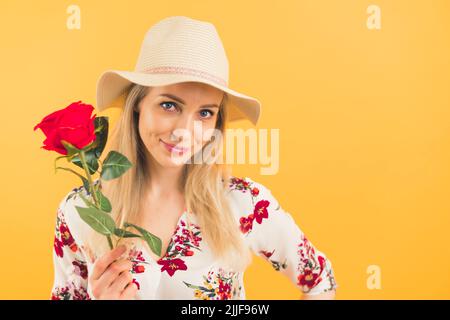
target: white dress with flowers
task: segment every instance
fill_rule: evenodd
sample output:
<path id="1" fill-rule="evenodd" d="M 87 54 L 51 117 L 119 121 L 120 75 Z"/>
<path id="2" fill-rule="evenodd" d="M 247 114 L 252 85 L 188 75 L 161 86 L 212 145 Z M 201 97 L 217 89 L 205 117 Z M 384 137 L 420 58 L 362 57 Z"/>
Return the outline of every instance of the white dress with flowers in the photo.
<path id="1" fill-rule="evenodd" d="M 309 295 L 319 294 L 337 288 L 330 260 L 311 244 L 289 213 L 283 210 L 268 188 L 248 178 L 234 177 L 230 180 L 228 194 L 231 206 L 236 218 L 236 226 L 253 252 L 264 259 L 273 266 L 274 270 L 287 276 L 300 291 Z M 224 268 L 215 261 L 208 245 L 202 238 L 201 229 L 192 213 L 184 212 L 179 219 L 176 230 L 171 238 L 166 255 L 157 261 L 148 255 L 143 245 L 137 244 L 126 253 L 133 262 L 133 267 L 130 271 L 133 275 L 134 281 L 139 289 L 135 299 L 208 299 L 212 300 L 239 299 L 246 299 L 243 281 L 243 272 L 236 272 Z M 90 228 L 80 217 L 74 206 L 85 206 L 81 198 L 75 194 L 78 190 L 87 193 L 82 186 L 68 193 L 61 202 L 57 210 L 53 253 L 54 271 L 54 281 L 51 291 L 51 299 L 94 299 L 88 284 L 88 275 L 96 258 L 89 255 L 83 243 L 83 230 Z M 192 233 L 187 227 L 186 218 L 188 218 Z"/>

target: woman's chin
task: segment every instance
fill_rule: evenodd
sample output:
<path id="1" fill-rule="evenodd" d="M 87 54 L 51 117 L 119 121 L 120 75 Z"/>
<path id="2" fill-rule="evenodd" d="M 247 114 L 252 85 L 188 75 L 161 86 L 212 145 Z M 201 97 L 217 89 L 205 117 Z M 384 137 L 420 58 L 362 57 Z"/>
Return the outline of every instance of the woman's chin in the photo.
<path id="1" fill-rule="evenodd" d="M 157 158 L 158 163 L 163 167 L 169 168 L 173 168 L 180 167 L 187 163 L 189 159 L 190 158 L 186 155 L 177 156 L 177 155 L 166 154 Z"/>

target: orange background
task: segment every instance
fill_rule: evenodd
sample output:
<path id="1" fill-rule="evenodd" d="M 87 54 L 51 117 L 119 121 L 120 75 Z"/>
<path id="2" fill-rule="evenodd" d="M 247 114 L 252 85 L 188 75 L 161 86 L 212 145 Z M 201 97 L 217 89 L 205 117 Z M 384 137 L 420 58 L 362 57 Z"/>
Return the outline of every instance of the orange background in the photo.
<path id="1" fill-rule="evenodd" d="M 450 299 L 450 196 L 450 58 L 450 2 L 445 0 L 421 1 L 394 0 L 360 1 L 287 0 L 279 1 L 118 1 L 22 1 L 2 0 L 0 4 L 2 119 L 0 129 L 2 182 L 1 191 L 2 203 L 0 228 L 1 274 L 0 299 L 48 299 L 53 280 L 52 249 L 57 205 L 64 195 L 80 182 L 78 178 L 65 171 L 52 172 L 55 154 L 41 149 L 43 134 L 32 129 L 45 115 L 79 100 L 95 105 L 96 82 L 101 72 L 109 68 L 130 70 L 134 67 L 143 37 L 148 28 L 162 18 L 173 15 L 184 15 L 214 23 L 224 43 L 230 63 L 230 87 L 259 98 L 264 105 L 259 128 L 280 128 L 280 169 L 276 176 L 261 176 L 259 165 L 235 165 L 233 174 L 251 177 L 270 188 L 285 210 L 290 212 L 312 243 L 331 259 L 339 285 L 337 299 Z M 295 299 L 299 297 L 298 289 L 263 260 L 256 258 L 244 277 L 248 299 Z M 70 30 L 66 28 L 67 6 L 77 4 L 81 10 L 81 30 Z M 366 8 L 372 4 L 381 7 L 381 30 L 368 30 Z M 381 290 L 371 290 L 366 286 L 368 265 L 378 265 L 381 270 Z M 114 121 L 118 113 L 113 109 L 98 115 L 108 115 Z M 232 126 L 250 128 L 250 123 L 243 121 Z"/>

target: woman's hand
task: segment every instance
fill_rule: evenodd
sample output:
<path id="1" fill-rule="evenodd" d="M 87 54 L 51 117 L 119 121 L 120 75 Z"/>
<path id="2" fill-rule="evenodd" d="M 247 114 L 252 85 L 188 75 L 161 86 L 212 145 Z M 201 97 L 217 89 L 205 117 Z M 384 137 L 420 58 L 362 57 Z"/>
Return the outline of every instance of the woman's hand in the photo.
<path id="1" fill-rule="evenodd" d="M 93 268 L 88 280 L 88 284 L 92 289 L 92 293 L 95 299 L 102 300 L 125 300 L 134 298 L 138 290 L 137 285 L 133 283 L 133 277 L 129 271 L 132 269 L 132 261 L 125 259 L 116 260 L 126 251 L 126 246 L 122 245 L 114 249 L 109 251 L 95 261 Z"/>
<path id="2" fill-rule="evenodd" d="M 335 300 L 336 294 L 336 290 L 330 290 L 332 291 L 325 292 L 320 294 L 312 295 L 303 294 L 301 300 Z"/>

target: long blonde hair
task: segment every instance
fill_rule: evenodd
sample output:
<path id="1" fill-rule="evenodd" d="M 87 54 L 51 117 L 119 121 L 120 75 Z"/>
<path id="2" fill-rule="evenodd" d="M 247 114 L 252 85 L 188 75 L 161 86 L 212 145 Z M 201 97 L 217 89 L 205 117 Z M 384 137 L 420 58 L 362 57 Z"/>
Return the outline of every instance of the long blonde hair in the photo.
<path id="1" fill-rule="evenodd" d="M 231 171 L 225 164 L 217 163 L 223 139 L 213 139 L 204 146 L 203 151 L 210 143 L 213 150 L 220 150 L 214 154 L 205 153 L 211 159 L 205 159 L 199 164 L 192 161 L 184 165 L 183 176 L 185 205 L 188 212 L 194 213 L 202 233 L 202 241 L 206 241 L 213 254 L 224 267 L 229 267 L 236 271 L 242 271 L 251 263 L 252 255 L 248 247 L 245 243 L 227 200 L 226 193 L 228 183 L 231 176 Z M 108 181 L 108 188 L 102 187 L 102 191 L 109 199 L 113 208 L 112 214 L 117 226 L 123 227 L 124 221 L 140 225 L 143 218 L 140 214 L 142 208 L 145 190 L 151 177 L 148 171 L 148 157 L 138 131 L 139 113 L 136 111 L 140 102 L 152 88 L 132 83 L 127 95 L 122 112 L 108 142 L 103 155 L 107 154 L 109 150 L 115 150 L 126 156 L 134 166 L 118 178 Z M 106 237 L 92 230 L 87 242 L 97 257 L 109 250 Z M 224 139 L 225 136 L 226 114 L 228 97 L 225 92 L 218 114 L 216 129 L 220 130 Z"/>

